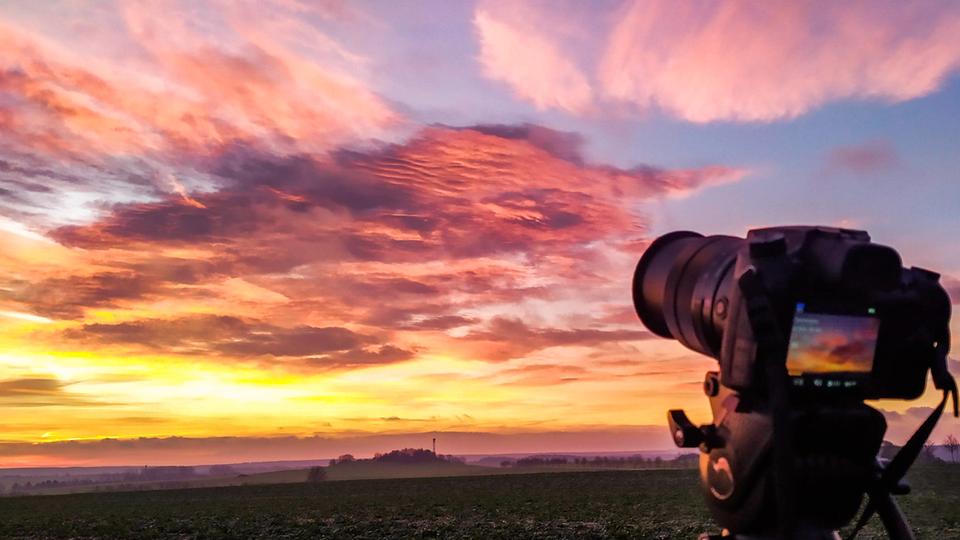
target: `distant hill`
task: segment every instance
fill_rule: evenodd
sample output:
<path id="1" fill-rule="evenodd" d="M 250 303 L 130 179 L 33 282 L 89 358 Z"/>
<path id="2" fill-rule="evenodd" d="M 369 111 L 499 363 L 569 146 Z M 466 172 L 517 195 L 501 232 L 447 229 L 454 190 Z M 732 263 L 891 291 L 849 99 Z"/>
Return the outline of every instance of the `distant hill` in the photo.
<path id="1" fill-rule="evenodd" d="M 513 462 L 523 458 L 534 457 L 553 457 L 566 458 L 570 463 L 579 458 L 586 458 L 591 459 L 599 457 L 616 458 L 623 458 L 637 456 L 641 456 L 647 459 L 654 459 L 658 457 L 665 460 L 670 460 L 680 456 L 680 451 L 643 451 L 621 452 L 574 452 L 552 453 L 517 453 L 486 455 L 462 455 L 466 463 L 489 467 L 501 467 L 504 461 Z"/>
<path id="2" fill-rule="evenodd" d="M 329 481 L 365 479 L 412 478 L 423 477 L 456 476 L 487 474 L 491 472 L 488 468 L 465 464 L 463 459 L 455 456 L 436 454 L 430 450 L 419 448 L 405 448 L 384 453 L 379 453 L 368 459 L 357 459 L 350 455 L 345 455 L 331 461 L 325 471 L 325 479 Z"/>
<path id="3" fill-rule="evenodd" d="M 454 462 L 446 462 L 440 461 L 429 463 L 405 463 L 365 461 L 361 462 L 346 463 L 327 468 L 327 481 L 348 480 L 409 478 L 460 476 L 497 474 L 489 468 Z"/>
<path id="4" fill-rule="evenodd" d="M 307 482 L 311 468 L 322 467 L 324 481 L 517 474 L 563 470 L 592 470 L 642 466 L 627 459 L 642 456 L 651 461 L 659 456 L 664 461 L 654 466 L 683 465 L 672 460 L 678 454 L 661 452 L 567 453 L 463 456 L 435 455 L 431 450 L 407 448 L 378 454 L 368 459 L 357 459 L 347 454 L 334 459 L 240 463 L 183 467 L 170 466 L 148 467 L 142 466 L 0 469 L 0 495 L 55 494 L 101 491 L 135 491 L 185 488 L 275 484 Z"/>

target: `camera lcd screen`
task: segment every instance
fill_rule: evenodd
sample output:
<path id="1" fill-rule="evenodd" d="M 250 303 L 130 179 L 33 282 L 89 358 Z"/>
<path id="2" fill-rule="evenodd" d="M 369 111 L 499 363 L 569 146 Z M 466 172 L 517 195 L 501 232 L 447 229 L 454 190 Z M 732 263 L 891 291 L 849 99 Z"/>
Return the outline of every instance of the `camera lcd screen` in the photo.
<path id="1" fill-rule="evenodd" d="M 880 321 L 875 316 L 856 316 L 805 312 L 803 304 L 798 304 L 794 317 L 787 358 L 787 369 L 790 376 L 797 376 L 808 374 L 831 373 L 869 373 L 872 369 Z"/>

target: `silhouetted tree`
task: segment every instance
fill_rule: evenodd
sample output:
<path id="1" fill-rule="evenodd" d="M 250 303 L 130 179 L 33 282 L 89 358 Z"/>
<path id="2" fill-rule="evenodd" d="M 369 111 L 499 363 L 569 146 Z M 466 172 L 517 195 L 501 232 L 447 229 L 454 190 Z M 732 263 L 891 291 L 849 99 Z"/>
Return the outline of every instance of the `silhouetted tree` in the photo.
<path id="1" fill-rule="evenodd" d="M 466 459 L 459 456 L 440 454 L 435 454 L 432 450 L 420 448 L 405 448 L 384 453 L 375 453 L 373 457 L 369 459 L 357 459 L 353 456 L 349 454 L 345 454 L 336 459 L 330 459 L 328 466 L 331 467 L 347 463 L 364 463 L 373 462 L 399 464 L 452 463 L 466 464 Z"/>
<path id="2" fill-rule="evenodd" d="M 158 481 L 179 479 L 192 477 L 196 475 L 195 468 L 187 466 L 156 466 L 152 467 L 146 466 L 140 470 L 139 480 L 145 480 Z"/>
<path id="3" fill-rule="evenodd" d="M 307 480 L 308 483 L 319 483 L 325 481 L 327 477 L 325 469 L 322 467 L 316 466 L 310 468 L 308 473 Z"/>
<path id="4" fill-rule="evenodd" d="M 342 464 L 347 463 L 352 463 L 356 461 L 356 460 L 352 454 L 344 454 L 335 459 L 330 460 L 329 466 L 333 466 Z"/>
<path id="5" fill-rule="evenodd" d="M 949 452 L 951 456 L 951 461 L 956 462 L 956 455 L 959 450 L 960 452 L 960 441 L 953 434 L 949 434 L 945 439 L 943 445 Z"/>
<path id="6" fill-rule="evenodd" d="M 449 461 L 449 456 L 438 456 L 428 449 L 403 448 L 405 449 L 395 450 L 382 454 L 375 455 L 373 461 L 389 463 L 403 463 L 407 464 L 416 463 L 430 463 L 440 461 Z"/>

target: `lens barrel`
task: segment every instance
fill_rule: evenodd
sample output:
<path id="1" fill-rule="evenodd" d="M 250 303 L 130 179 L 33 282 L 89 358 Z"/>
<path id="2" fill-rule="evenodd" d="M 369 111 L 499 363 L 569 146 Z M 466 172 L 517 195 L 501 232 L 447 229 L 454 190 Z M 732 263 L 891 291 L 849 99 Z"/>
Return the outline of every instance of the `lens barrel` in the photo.
<path id="1" fill-rule="evenodd" d="M 733 268 L 738 252 L 745 242 L 742 238 L 717 235 L 706 237 L 698 233 L 687 231 L 677 231 L 660 236 L 645 251 L 636 268 L 633 279 L 633 301 L 638 317 L 649 330 L 658 336 L 676 339 L 692 350 L 715 357 L 719 355 L 727 313 L 729 293 L 733 284 Z"/>

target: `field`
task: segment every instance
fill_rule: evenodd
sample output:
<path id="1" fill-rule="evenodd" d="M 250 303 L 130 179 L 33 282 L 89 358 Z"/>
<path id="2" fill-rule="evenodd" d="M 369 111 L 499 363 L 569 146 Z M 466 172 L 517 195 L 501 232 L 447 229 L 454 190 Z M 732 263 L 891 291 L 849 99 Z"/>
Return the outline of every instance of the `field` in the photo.
<path id="1" fill-rule="evenodd" d="M 695 538 L 699 532 L 713 529 L 696 487 L 694 470 L 626 470 L 403 479 L 329 481 L 317 484 L 258 485 L 126 493 L 102 493 L 0 498 L 0 537 L 7 538 L 320 538 L 640 538 Z M 928 466 L 912 472 L 913 495 L 900 499 L 920 538 L 959 538 L 960 530 L 960 466 Z M 875 525 L 859 538 L 881 538 Z"/>
<path id="2" fill-rule="evenodd" d="M 416 478 L 505 474 L 513 471 L 509 469 L 499 469 L 449 462 L 398 465 L 387 463 L 365 462 L 339 464 L 325 469 L 328 481 L 409 478 Z M 274 483 L 294 483 L 307 481 L 307 469 L 298 469 L 256 474 L 236 478 L 214 479 L 197 482 L 197 485 L 219 486 L 228 485 L 254 485 Z"/>

